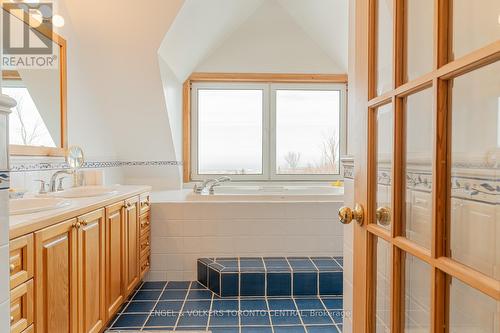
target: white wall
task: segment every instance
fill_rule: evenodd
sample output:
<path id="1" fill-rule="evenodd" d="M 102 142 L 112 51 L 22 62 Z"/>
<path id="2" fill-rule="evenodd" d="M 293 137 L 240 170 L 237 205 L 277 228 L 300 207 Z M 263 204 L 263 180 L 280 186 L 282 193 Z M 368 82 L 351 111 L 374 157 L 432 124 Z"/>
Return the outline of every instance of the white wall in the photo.
<path id="1" fill-rule="evenodd" d="M 347 69 L 334 61 L 288 13 L 281 5 L 274 1 L 266 1 L 261 7 L 240 26 L 215 50 L 197 66 L 195 71 L 202 72 L 251 72 L 290 73 L 345 73 Z"/>
<path id="2" fill-rule="evenodd" d="M 343 228 L 332 213 L 338 210 L 342 202 L 215 202 L 160 202 L 153 196 L 151 223 L 151 271 L 146 279 L 151 280 L 196 280 L 196 260 L 203 257 L 266 256 L 342 256 L 343 236 Z M 162 195 L 157 193 L 157 198 Z"/>
<path id="3" fill-rule="evenodd" d="M 130 0 L 120 1 L 116 0 L 106 1 L 91 0 L 83 2 L 64 0 L 59 0 L 59 10 L 66 20 L 66 24 L 60 32 L 68 41 L 68 121 L 69 143 L 81 145 L 91 160 L 178 160 L 174 148 L 160 70 L 158 52 L 162 39 L 183 3 L 182 0 L 163 1 L 159 0 L 148 1 L 146 6 Z M 179 186 L 180 171 L 178 167 L 168 166 L 124 170 L 124 182 L 139 182 L 160 187 Z M 110 20 L 110 13 L 115 13 Z"/>

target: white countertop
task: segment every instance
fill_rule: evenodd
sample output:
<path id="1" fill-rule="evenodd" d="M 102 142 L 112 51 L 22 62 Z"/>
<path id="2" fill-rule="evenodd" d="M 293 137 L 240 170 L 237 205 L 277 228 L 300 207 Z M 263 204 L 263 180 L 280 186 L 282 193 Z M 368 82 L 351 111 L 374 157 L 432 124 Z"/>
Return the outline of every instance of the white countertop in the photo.
<path id="1" fill-rule="evenodd" d="M 151 186 L 127 185 L 116 185 L 112 187 L 114 192 L 110 194 L 94 197 L 88 197 L 67 199 L 70 203 L 70 205 L 60 208 L 36 213 L 20 215 L 11 215 L 9 218 L 10 232 L 10 239 L 24 235 L 46 227 L 87 213 L 92 211 L 145 192 L 151 191 Z"/>

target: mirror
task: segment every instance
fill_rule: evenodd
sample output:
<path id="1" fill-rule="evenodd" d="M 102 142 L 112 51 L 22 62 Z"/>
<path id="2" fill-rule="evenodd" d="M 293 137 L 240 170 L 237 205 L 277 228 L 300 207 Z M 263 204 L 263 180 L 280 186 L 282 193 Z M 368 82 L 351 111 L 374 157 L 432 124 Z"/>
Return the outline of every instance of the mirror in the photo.
<path id="1" fill-rule="evenodd" d="M 73 146 L 68 149 L 68 150 L 66 154 L 66 161 L 70 167 L 70 168 L 74 170 L 78 169 L 82 167 L 85 160 L 84 158 L 84 154 L 82 148 L 78 146 Z"/>
<path id="2" fill-rule="evenodd" d="M 1 92 L 11 97 L 17 101 L 17 106 L 13 108 L 9 120 L 10 155 L 64 156 L 66 145 L 66 41 L 49 29 L 44 29 L 43 23 L 37 27 L 31 26 L 30 16 L 25 13 L 18 16 L 10 12 L 13 17 L 11 21 L 16 21 L 24 27 L 28 26 L 30 34 L 34 30 L 38 45 L 52 45 L 51 55 L 55 63 L 51 66 L 3 66 Z M 4 7 L 4 19 L 6 10 Z M 15 22 L 10 23 L 14 26 Z"/>

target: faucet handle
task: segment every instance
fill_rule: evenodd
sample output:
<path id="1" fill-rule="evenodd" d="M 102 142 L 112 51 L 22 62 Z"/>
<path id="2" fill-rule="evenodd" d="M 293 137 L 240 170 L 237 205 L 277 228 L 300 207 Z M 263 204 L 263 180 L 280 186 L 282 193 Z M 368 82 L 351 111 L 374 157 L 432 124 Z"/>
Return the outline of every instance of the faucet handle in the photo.
<path id="1" fill-rule="evenodd" d="M 38 182 L 40 183 L 40 187 L 38 193 L 39 194 L 46 194 L 47 192 L 47 186 L 46 181 L 38 179 L 33 181 Z"/>
<path id="2" fill-rule="evenodd" d="M 65 178 L 66 179 L 69 177 L 60 177 L 58 180 L 58 186 L 56 191 L 62 191 L 64 190 L 63 186 L 63 182 Z"/>

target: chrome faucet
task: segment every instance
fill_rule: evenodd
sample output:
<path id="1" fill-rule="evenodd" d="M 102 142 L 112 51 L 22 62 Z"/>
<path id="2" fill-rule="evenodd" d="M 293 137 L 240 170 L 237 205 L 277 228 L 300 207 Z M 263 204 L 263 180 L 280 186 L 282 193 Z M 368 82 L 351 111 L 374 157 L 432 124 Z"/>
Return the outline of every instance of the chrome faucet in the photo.
<path id="1" fill-rule="evenodd" d="M 221 183 L 231 181 L 231 178 L 226 176 L 222 176 L 220 177 L 207 179 L 200 184 L 202 185 L 196 184 L 194 186 L 193 191 L 198 194 L 201 194 L 206 193 L 207 189 L 209 194 L 214 194 L 214 187 L 219 186 Z"/>
<path id="2" fill-rule="evenodd" d="M 231 178 L 226 176 L 222 176 L 216 179 L 212 182 L 211 183 L 208 189 L 209 190 L 209 194 L 214 194 L 214 187 L 219 186 L 221 185 L 219 184 L 226 182 L 230 182 L 231 180 Z"/>
<path id="3" fill-rule="evenodd" d="M 62 178 L 59 183 L 59 186 L 56 187 L 56 183 L 57 179 L 60 175 L 65 174 L 72 175 L 74 171 L 70 170 L 60 170 L 58 171 L 57 171 L 51 176 L 49 186 L 49 190 L 50 192 L 54 192 L 63 190 L 62 185 Z"/>

